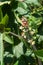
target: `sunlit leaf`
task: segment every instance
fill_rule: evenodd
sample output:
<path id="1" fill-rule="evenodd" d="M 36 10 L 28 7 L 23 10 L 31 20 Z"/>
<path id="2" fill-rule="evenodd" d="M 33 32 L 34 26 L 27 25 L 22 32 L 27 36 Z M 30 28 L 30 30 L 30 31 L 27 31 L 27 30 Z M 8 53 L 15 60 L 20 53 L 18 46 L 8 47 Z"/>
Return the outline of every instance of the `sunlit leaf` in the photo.
<path id="1" fill-rule="evenodd" d="M 13 47 L 13 52 L 15 57 L 16 56 L 18 59 L 22 54 L 23 56 L 23 43 L 22 43 L 18 44 L 18 45 Z"/>
<path id="2" fill-rule="evenodd" d="M 25 0 L 26 3 L 33 3 L 39 5 L 38 0 Z"/>
<path id="3" fill-rule="evenodd" d="M 4 2 L 0 2 L 0 6 L 1 6 L 8 3 L 9 4 L 12 2 L 10 1 L 3 1 Z M 1 1 L 2 1 L 2 0 L 1 0 Z"/>
<path id="4" fill-rule="evenodd" d="M 11 37 L 7 35 L 4 35 L 4 41 L 9 42 L 7 43 L 13 44 L 14 43 Z"/>
<path id="5" fill-rule="evenodd" d="M 23 7 L 21 8 L 27 9 L 27 7 L 26 3 L 22 2 L 19 2 L 18 7 Z"/>
<path id="6" fill-rule="evenodd" d="M 0 21 L 0 26 L 1 24 L 6 26 L 8 22 L 9 17 L 8 17 L 7 13 L 3 18 L 1 22 Z"/>
<path id="7" fill-rule="evenodd" d="M 17 62 L 13 65 L 18 65 L 18 60 Z"/>
<path id="8" fill-rule="evenodd" d="M 18 13 L 22 15 L 27 13 L 28 11 L 22 8 L 23 7 L 18 7 L 17 9 Z"/>
<path id="9" fill-rule="evenodd" d="M 32 54 L 32 51 L 29 49 L 28 48 L 25 54 L 26 56 L 30 56 L 28 55 Z"/>
<path id="10" fill-rule="evenodd" d="M 3 49 L 4 51 L 3 46 L 3 34 L 0 33 L 0 65 L 3 65 Z"/>
<path id="11" fill-rule="evenodd" d="M 39 44 L 42 40 L 43 42 L 43 35 L 40 35 L 38 40 Z"/>

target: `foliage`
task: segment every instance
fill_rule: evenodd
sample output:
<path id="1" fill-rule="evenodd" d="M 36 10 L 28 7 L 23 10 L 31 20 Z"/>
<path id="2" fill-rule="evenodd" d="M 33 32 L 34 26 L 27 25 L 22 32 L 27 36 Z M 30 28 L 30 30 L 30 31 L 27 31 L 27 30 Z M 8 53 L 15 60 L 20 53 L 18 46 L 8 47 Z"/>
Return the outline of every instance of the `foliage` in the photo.
<path id="1" fill-rule="evenodd" d="M 43 0 L 0 0 L 0 65 L 43 65 L 43 2 L 42 4 Z"/>

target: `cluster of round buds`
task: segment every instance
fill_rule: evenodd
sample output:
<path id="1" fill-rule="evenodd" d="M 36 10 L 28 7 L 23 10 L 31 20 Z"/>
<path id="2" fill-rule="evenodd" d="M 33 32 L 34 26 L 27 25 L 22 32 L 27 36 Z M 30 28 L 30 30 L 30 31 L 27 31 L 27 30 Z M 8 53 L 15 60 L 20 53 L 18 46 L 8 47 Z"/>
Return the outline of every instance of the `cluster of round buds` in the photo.
<path id="1" fill-rule="evenodd" d="M 28 22 L 26 17 L 22 16 L 21 21 L 22 23 L 20 27 L 18 28 L 20 29 L 24 32 L 28 31 Z"/>
<path id="2" fill-rule="evenodd" d="M 25 40 L 26 38 L 26 36 L 24 32 L 22 32 L 21 35 Z"/>
<path id="3" fill-rule="evenodd" d="M 28 23 L 26 18 L 25 18 L 23 15 L 21 19 L 22 23 L 23 28 L 24 27 L 28 27 Z"/>
<path id="4" fill-rule="evenodd" d="M 25 34 L 28 30 L 28 22 L 26 18 L 27 17 L 22 16 L 21 20 L 22 24 L 22 25 L 18 28 L 22 30 L 21 35 L 22 37 L 26 39 L 26 35 Z"/>
<path id="5" fill-rule="evenodd" d="M 31 39 L 27 41 L 29 42 L 27 43 L 30 43 L 32 45 L 36 44 L 34 43 L 36 42 L 32 39 Z"/>

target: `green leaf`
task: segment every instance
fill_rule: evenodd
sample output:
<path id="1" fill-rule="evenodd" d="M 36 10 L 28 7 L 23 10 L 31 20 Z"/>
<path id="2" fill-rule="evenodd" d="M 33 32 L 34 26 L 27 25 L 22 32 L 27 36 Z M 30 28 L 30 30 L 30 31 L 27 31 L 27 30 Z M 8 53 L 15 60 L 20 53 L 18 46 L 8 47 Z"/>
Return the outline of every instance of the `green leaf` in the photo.
<path id="1" fill-rule="evenodd" d="M 3 18 L 1 22 L 0 21 L 0 26 L 1 24 L 5 26 L 8 24 L 8 20 L 9 18 L 7 14 L 3 17 Z"/>
<path id="2" fill-rule="evenodd" d="M 17 14 L 15 12 L 14 14 L 16 18 L 18 23 L 22 24 L 22 23 Z"/>
<path id="3" fill-rule="evenodd" d="M 33 52 L 29 49 L 28 48 L 25 54 L 27 56 L 28 56 Z"/>
<path id="4" fill-rule="evenodd" d="M 3 65 L 3 35 L 4 34 L 0 33 L 0 65 Z"/>
<path id="5" fill-rule="evenodd" d="M 22 54 L 23 56 L 23 43 L 22 42 L 16 46 L 13 47 L 13 52 L 15 57 L 16 56 L 18 59 Z"/>
<path id="6" fill-rule="evenodd" d="M 40 35 L 38 40 L 39 44 L 42 40 L 43 42 L 43 35 Z"/>
<path id="7" fill-rule="evenodd" d="M 1 6 L 8 3 L 9 5 L 11 2 L 12 1 L 8 1 L 0 0 L 4 2 L 0 2 L 0 6 Z"/>
<path id="8" fill-rule="evenodd" d="M 14 43 L 11 37 L 7 35 L 4 35 L 4 41 L 9 42 L 7 43 L 13 44 Z"/>
<path id="9" fill-rule="evenodd" d="M 21 7 L 18 7 L 17 10 L 20 15 L 26 14 L 28 11 Z"/>
<path id="10" fill-rule="evenodd" d="M 41 50 L 39 50 L 35 51 L 36 56 L 39 57 L 43 62 L 43 49 Z"/>
<path id="11" fill-rule="evenodd" d="M 25 0 L 26 4 L 27 3 L 33 4 L 32 3 L 39 5 L 39 4 L 38 0 Z"/>
<path id="12" fill-rule="evenodd" d="M 18 7 L 23 7 L 21 8 L 27 9 L 27 4 L 24 2 L 19 2 L 18 5 Z"/>
<path id="13" fill-rule="evenodd" d="M 18 61 L 15 61 L 17 62 L 13 65 L 18 65 Z"/>

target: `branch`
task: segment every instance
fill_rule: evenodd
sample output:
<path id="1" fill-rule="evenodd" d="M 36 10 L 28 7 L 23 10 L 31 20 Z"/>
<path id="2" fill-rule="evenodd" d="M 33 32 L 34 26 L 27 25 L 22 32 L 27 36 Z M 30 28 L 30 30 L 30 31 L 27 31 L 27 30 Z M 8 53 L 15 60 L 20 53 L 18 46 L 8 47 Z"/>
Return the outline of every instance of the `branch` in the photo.
<path id="1" fill-rule="evenodd" d="M 23 37 L 19 35 L 18 35 L 13 32 L 5 32 L 6 34 L 10 34 L 19 38 Z"/>
<path id="2" fill-rule="evenodd" d="M 35 41 L 34 44 L 32 42 L 34 41 L 32 40 L 31 39 L 30 44 L 35 52 L 36 50 L 37 52 L 37 49 L 35 45 Z M 42 65 L 42 63 L 39 57 L 38 60 L 38 64 L 41 65 Z M 30 35 L 31 35 L 31 34 L 30 33 Z"/>
<path id="3" fill-rule="evenodd" d="M 42 65 L 42 63 L 40 59 L 38 57 L 38 64 L 41 65 Z M 36 46 L 34 45 L 32 45 L 34 51 L 37 51 Z"/>

